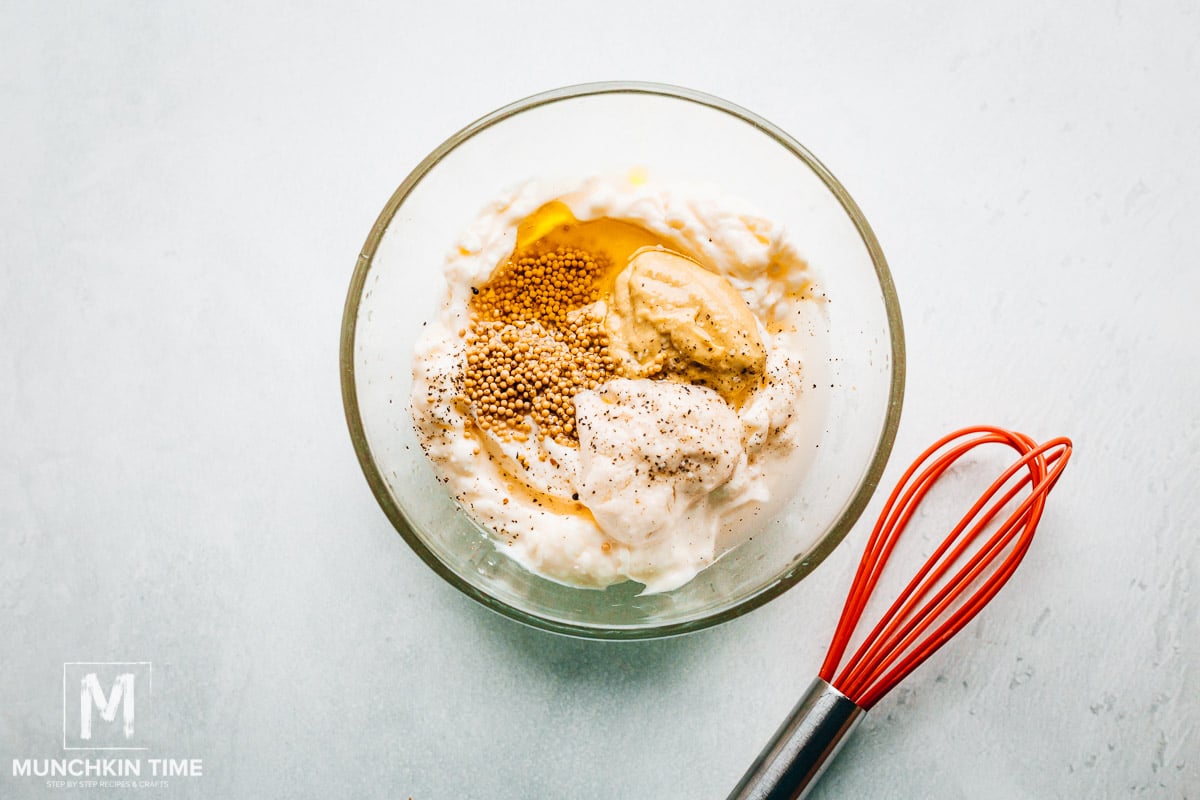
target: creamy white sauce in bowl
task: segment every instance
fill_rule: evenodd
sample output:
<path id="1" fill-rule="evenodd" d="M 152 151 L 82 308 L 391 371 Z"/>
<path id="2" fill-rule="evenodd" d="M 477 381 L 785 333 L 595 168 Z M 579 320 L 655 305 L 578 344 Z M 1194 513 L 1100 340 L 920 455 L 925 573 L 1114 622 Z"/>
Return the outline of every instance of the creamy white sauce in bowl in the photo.
<path id="1" fill-rule="evenodd" d="M 767 221 L 744 202 L 687 184 L 661 185 L 637 169 L 630 174 L 592 178 L 562 196 L 533 181 L 491 203 L 453 249 L 446 263 L 444 301 L 416 346 L 413 361 L 412 414 L 420 443 L 454 499 L 499 541 L 501 552 L 542 577 L 580 587 L 600 588 L 626 579 L 640 582 L 648 593 L 675 590 L 753 533 L 765 511 L 778 509 L 800 477 L 823 420 L 823 392 L 804 388 L 826 372 L 825 307 L 818 280 L 782 228 Z M 618 378 L 575 396 L 578 447 L 535 436 L 507 439 L 475 427 L 471 411 L 463 406 L 459 377 L 466 357 L 463 332 L 471 323 L 471 299 L 515 249 L 519 224 L 551 200 L 564 203 L 581 223 L 603 218 L 637 225 L 731 284 L 753 316 L 747 320 L 768 348 L 764 380 L 736 409 L 710 387 L 643 378 Z"/>
<path id="2" fill-rule="evenodd" d="M 717 99 L 684 90 L 644 84 L 604 84 L 550 92 L 500 111 L 457 133 L 418 167 L 391 197 L 362 250 L 346 304 L 341 346 L 342 390 L 353 445 L 370 487 L 387 518 L 420 558 L 446 581 L 493 610 L 537 627 L 586 637 L 643 638 L 686 632 L 732 618 L 769 600 L 809 573 L 850 529 L 878 480 L 894 437 L 903 385 L 903 342 L 896 300 L 882 255 L 862 215 L 828 172 L 795 142 L 760 118 Z M 720 519 L 709 556 L 706 531 L 693 538 L 675 567 L 639 568 L 632 549 L 644 554 L 648 522 L 619 526 L 616 521 L 632 518 L 594 491 L 586 498 L 614 529 L 598 558 L 586 535 L 575 545 L 508 546 L 501 524 L 485 521 L 456 499 L 449 474 L 425 454 L 410 405 L 419 343 L 447 312 L 446 256 L 472 252 L 490 269 L 511 250 L 495 211 L 519 219 L 546 199 L 579 193 L 590 175 L 607 176 L 612 192 L 574 198 L 571 207 L 581 219 L 618 207 L 630 165 L 646 165 L 648 186 L 667 187 L 685 202 L 660 225 L 662 237 L 676 236 L 669 248 L 709 261 L 707 236 L 686 238 L 687 216 L 708 220 L 732 206 L 756 222 L 712 241 L 715 249 L 759 248 L 763 232 L 785 231 L 796 256 L 811 268 L 821 302 L 803 304 L 792 333 L 777 325 L 768 330 L 775 365 L 785 353 L 799 360 L 803 402 L 793 446 L 758 456 L 787 468 L 764 469 L 767 500 L 723 501 L 709 519 Z M 725 492 L 753 467 L 751 430 L 770 430 L 771 404 L 763 399 L 736 407 L 747 459 L 715 493 Z M 468 464 L 485 444 L 501 465 L 521 454 L 536 469 L 539 463 L 503 441 L 446 445 L 447 457 Z M 789 298 L 730 268 L 727 274 L 742 296 L 763 310 Z M 661 520 L 714 511 L 704 490 L 659 510 Z M 605 469 L 603 448 L 596 447 L 587 480 L 574 486 L 596 489 Z M 649 459 L 687 458 L 686 452 L 642 453 Z M 554 564 L 582 565 L 562 575 Z M 556 475 L 538 471 L 549 487 Z M 611 557 L 628 548 L 629 560 Z M 780 348 L 781 333 L 793 338 Z"/>

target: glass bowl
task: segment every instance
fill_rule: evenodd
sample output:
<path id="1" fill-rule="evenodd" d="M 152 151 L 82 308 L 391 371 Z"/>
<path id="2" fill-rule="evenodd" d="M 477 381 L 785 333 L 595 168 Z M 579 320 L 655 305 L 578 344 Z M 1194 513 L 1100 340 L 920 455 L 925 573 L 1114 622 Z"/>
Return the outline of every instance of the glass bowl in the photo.
<path id="1" fill-rule="evenodd" d="M 883 254 L 861 211 L 831 173 L 794 139 L 758 116 L 717 98 L 681 88 L 643 83 L 601 83 L 563 88 L 530 97 L 493 112 L 454 134 L 419 164 L 394 193 L 373 226 L 358 259 L 345 306 L 340 354 L 344 406 L 353 444 L 373 493 L 398 532 L 425 562 L 452 585 L 489 608 L 527 624 L 569 635 L 616 639 L 650 638 L 692 631 L 734 618 L 776 597 L 812 571 L 844 537 L 868 502 L 887 460 L 899 420 L 904 382 L 903 332 L 897 298 Z M 502 554 L 441 486 L 417 441 L 408 411 L 413 345 L 443 297 L 445 256 L 480 212 L 499 195 L 532 178 L 572 188 L 592 175 L 625 174 L 632 168 L 647 168 L 653 176 L 706 182 L 756 207 L 765 217 L 786 227 L 828 294 L 829 387 L 825 423 L 815 455 L 783 509 L 752 537 L 680 588 L 663 594 L 639 594 L 642 585 L 627 581 L 603 590 L 574 588 L 539 577 Z"/>

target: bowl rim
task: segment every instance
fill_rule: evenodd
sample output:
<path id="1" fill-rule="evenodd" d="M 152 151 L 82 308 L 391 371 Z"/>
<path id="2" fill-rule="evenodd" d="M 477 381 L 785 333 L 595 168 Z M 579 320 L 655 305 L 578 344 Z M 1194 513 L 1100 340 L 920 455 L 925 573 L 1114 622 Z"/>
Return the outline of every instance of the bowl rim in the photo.
<path id="1" fill-rule="evenodd" d="M 375 498 L 398 533 L 431 569 L 454 587 L 490 610 L 532 627 L 581 638 L 626 640 L 660 638 L 701 630 L 742 616 L 784 593 L 812 571 L 837 547 L 856 523 L 876 489 L 891 452 L 901 416 L 906 372 L 906 358 L 902 318 L 893 280 L 878 240 L 857 204 L 830 171 L 800 143 L 772 123 L 742 107 L 707 93 L 667 84 L 631 81 L 606 81 L 565 86 L 522 98 L 483 116 L 457 131 L 425 157 L 395 190 L 374 223 L 359 254 L 344 305 L 339 352 L 341 388 L 346 422 L 359 463 Z M 601 94 L 648 94 L 695 103 L 733 116 L 759 129 L 805 163 L 837 198 L 855 226 L 870 255 L 883 296 L 891 346 L 891 378 L 887 415 L 869 467 L 841 517 L 808 554 L 771 582 L 729 608 L 699 618 L 657 625 L 607 626 L 589 625 L 540 616 L 511 606 L 459 577 L 424 544 L 392 497 L 370 451 L 358 403 L 354 366 L 354 350 L 359 306 L 378 245 L 398 209 L 424 177 L 453 150 L 478 133 L 510 117 L 554 102 Z"/>

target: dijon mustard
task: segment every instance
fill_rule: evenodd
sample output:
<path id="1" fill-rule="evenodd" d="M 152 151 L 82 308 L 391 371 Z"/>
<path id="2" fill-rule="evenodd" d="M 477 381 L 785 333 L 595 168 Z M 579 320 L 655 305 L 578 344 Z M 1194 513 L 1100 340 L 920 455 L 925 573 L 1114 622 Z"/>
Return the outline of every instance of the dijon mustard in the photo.
<path id="1" fill-rule="evenodd" d="M 627 267 L 618 274 L 608 301 L 605 319 L 609 350 L 620 366 L 620 373 L 633 377 L 672 379 L 713 388 L 735 407 L 762 381 L 768 356 L 753 313 L 740 294 L 726 278 L 708 270 L 689 258 L 661 249 L 646 248 L 632 256 Z"/>

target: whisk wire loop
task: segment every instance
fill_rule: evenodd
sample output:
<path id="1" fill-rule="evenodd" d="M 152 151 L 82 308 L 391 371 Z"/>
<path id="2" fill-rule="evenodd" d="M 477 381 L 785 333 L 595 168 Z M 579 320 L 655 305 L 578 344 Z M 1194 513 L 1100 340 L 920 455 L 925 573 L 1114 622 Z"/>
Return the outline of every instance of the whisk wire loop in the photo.
<path id="1" fill-rule="evenodd" d="M 1024 556 L 1043 512 L 1047 493 L 1054 486 L 1071 453 L 1071 441 L 1061 437 L 1039 445 L 1026 435 L 988 426 L 977 426 L 952 433 L 932 445 L 910 466 L 884 505 L 856 574 L 820 676 L 864 709 L 869 709 L 975 616 L 1009 579 Z M 834 677 L 864 610 L 904 529 L 937 479 L 966 453 L 985 444 L 1005 444 L 1021 454 L 981 495 L 935 550 L 865 638 L 846 666 Z M 1032 485 L 1026 497 L 981 545 L 975 544 L 1004 509 L 1008 508 L 1022 491 Z M 973 556 L 965 557 L 972 546 L 978 546 Z"/>
<path id="2" fill-rule="evenodd" d="M 1032 494 L 942 589 L 914 614 L 912 607 L 932 590 L 997 515 L 1029 481 L 1028 476 L 992 505 L 964 536 L 963 531 L 985 504 L 1034 454 L 1030 453 L 1011 467 L 997 480 L 964 517 L 884 615 L 870 637 L 874 643 L 863 655 L 867 664 L 855 663 L 861 660 L 858 656 L 846 671 L 846 685 L 856 692 L 862 689 L 853 676 L 865 681 L 865 675 L 877 672 L 886 654 L 903 652 L 926 627 L 926 622 L 934 619 L 954 602 L 969 585 L 983 573 L 1002 549 L 1011 543 L 1013 532 L 1026 517 L 1030 508 L 1038 502 L 1038 494 Z M 1026 536 L 1018 545 L 1022 555 L 1028 540 Z M 1005 572 L 1002 568 L 991 580 L 999 577 Z M 952 544 L 954 549 L 945 554 Z"/>
<path id="3" fill-rule="evenodd" d="M 1071 440 L 1059 437 L 1039 445 L 1026 435 L 988 426 L 977 426 L 954 432 L 932 445 L 908 469 L 887 500 L 868 541 L 819 676 L 729 796 L 729 800 L 794 800 L 805 797 L 866 711 L 964 627 L 1008 581 L 1026 553 L 1043 512 L 1047 497 L 1071 457 Z M 956 462 L 975 447 L 998 443 L 1016 450 L 1019 456 L 983 493 L 946 536 L 867 635 L 839 674 L 838 669 L 872 594 L 903 531 L 934 484 Z M 1013 511 L 996 523 L 1010 506 Z"/>

